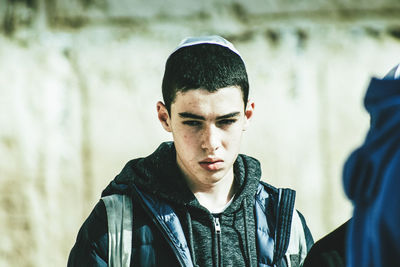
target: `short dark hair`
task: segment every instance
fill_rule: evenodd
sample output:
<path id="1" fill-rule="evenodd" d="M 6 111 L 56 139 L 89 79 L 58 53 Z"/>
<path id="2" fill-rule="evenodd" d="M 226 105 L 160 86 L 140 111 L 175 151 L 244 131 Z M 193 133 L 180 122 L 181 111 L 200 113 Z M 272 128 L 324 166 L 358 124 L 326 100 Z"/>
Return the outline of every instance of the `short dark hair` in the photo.
<path id="1" fill-rule="evenodd" d="M 170 114 L 171 103 L 173 103 L 178 92 L 184 92 L 193 89 L 204 89 L 210 92 L 214 92 L 221 88 L 232 86 L 240 87 L 243 97 L 245 108 L 247 103 L 249 87 L 247 74 L 244 62 L 240 56 L 228 48 L 220 45 L 204 43 L 180 48 L 170 55 L 166 63 L 162 86 L 162 92 L 165 105 Z"/>

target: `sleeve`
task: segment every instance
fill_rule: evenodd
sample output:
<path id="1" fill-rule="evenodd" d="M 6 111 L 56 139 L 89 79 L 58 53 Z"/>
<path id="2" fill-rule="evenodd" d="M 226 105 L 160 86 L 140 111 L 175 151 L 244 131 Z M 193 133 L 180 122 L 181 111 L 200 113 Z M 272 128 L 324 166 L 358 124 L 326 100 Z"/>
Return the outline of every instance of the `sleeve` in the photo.
<path id="1" fill-rule="evenodd" d="M 85 221 L 80 229 L 75 243 L 69 255 L 67 267 L 89 266 L 103 267 L 108 266 L 107 260 L 108 258 L 108 239 L 107 218 L 105 206 L 103 202 L 99 201 L 89 216 Z"/>
<path id="2" fill-rule="evenodd" d="M 346 235 L 348 226 L 350 221 L 347 221 L 339 227 L 322 238 L 317 242 L 313 246 L 307 255 L 303 267 L 321 266 L 344 267 L 346 262 L 345 257 L 345 253 Z"/>
<path id="3" fill-rule="evenodd" d="M 290 266 L 302 266 L 303 263 L 307 254 L 314 242 L 310 231 L 302 214 L 294 208 L 292 219 L 290 234 L 290 239 L 288 248 L 285 254 L 287 262 L 290 262 Z"/>
<path id="4" fill-rule="evenodd" d="M 308 252 L 311 248 L 313 246 L 314 242 L 311 232 L 308 227 L 306 223 L 306 221 L 304 217 L 301 213 L 302 212 L 297 211 L 298 214 L 301 221 L 305 236 L 307 251 Z"/>

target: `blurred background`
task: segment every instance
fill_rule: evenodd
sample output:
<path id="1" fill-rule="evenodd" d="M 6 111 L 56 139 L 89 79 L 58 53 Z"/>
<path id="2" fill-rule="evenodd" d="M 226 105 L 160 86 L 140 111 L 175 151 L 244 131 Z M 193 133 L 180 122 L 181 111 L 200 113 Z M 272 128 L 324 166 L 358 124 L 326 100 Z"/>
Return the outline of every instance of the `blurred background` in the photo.
<path id="1" fill-rule="evenodd" d="M 297 191 L 296 206 L 305 216 L 316 241 L 351 217 L 352 207 L 343 193 L 341 176 L 342 166 L 349 153 L 361 143 L 369 126 L 369 118 L 362 105 L 364 93 L 372 76 L 381 77 L 400 60 L 400 2 L 396 0 L 313 0 L 305 1 L 279 0 L 214 0 L 204 1 L 182 0 L 69 0 L 0 0 L 0 266 L 65 266 L 79 228 L 98 200 L 102 190 L 130 159 L 148 155 L 163 141 L 172 139 L 161 127 L 156 117 L 156 102 L 161 99 L 161 82 L 166 59 L 182 38 L 195 35 L 218 34 L 233 42 L 246 61 L 250 82 L 250 96 L 256 101 L 256 112 L 250 128 L 245 134 L 242 151 L 259 159 L 263 169 L 263 180 L 280 187 L 291 187 Z"/>

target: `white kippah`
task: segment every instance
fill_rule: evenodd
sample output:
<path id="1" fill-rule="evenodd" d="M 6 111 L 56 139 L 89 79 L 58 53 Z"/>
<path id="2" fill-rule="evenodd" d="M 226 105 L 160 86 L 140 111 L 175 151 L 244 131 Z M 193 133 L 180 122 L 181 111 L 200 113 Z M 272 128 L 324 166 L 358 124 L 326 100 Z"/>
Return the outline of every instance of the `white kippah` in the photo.
<path id="1" fill-rule="evenodd" d="M 181 48 L 201 44 L 212 44 L 219 45 L 225 47 L 229 49 L 238 55 L 242 59 L 241 55 L 240 54 L 237 49 L 233 46 L 233 44 L 220 36 L 215 35 L 211 35 L 211 36 L 188 37 L 188 38 L 183 39 L 176 49 L 170 54 L 172 54 Z"/>

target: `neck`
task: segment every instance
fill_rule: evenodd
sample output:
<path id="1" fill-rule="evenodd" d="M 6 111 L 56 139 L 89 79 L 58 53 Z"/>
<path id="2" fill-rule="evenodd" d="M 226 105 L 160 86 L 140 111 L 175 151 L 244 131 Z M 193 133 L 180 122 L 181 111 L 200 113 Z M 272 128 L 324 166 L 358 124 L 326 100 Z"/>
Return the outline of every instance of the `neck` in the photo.
<path id="1" fill-rule="evenodd" d="M 201 205 L 208 209 L 212 213 L 219 213 L 233 197 L 235 193 L 234 179 L 233 170 L 231 169 L 225 177 L 218 181 L 210 184 L 203 185 L 194 185 L 193 183 L 189 183 L 189 187 Z"/>

